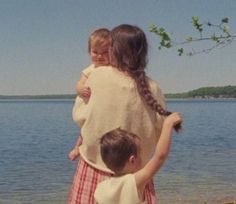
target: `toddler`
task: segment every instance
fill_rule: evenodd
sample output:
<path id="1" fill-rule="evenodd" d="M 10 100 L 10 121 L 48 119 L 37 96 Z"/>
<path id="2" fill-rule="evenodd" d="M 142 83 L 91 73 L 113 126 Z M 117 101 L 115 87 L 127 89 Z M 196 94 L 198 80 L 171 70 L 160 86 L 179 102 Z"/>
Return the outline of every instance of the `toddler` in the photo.
<path id="1" fill-rule="evenodd" d="M 109 64 L 109 58 L 108 51 L 110 43 L 110 32 L 108 29 L 104 28 L 100 28 L 91 33 L 89 37 L 88 44 L 88 51 L 90 55 L 92 63 L 91 65 L 83 70 L 82 73 L 80 80 L 77 82 L 76 86 L 76 90 L 77 94 L 83 97 L 89 97 L 91 93 L 90 88 L 86 85 L 86 81 L 89 76 L 94 69 L 100 66 L 105 66 Z"/>
<path id="2" fill-rule="evenodd" d="M 104 28 L 100 28 L 91 33 L 89 37 L 88 44 L 88 51 L 90 55 L 92 63 L 92 64 L 83 70 L 82 73 L 80 80 L 77 82 L 76 87 L 76 91 L 79 96 L 83 98 L 89 98 L 91 93 L 91 92 L 90 88 L 86 85 L 86 82 L 89 76 L 93 70 L 100 66 L 104 66 L 109 65 L 109 56 L 108 51 L 110 43 L 110 32 L 108 29 Z M 75 160 L 79 155 L 79 146 L 81 145 L 82 141 L 82 137 L 80 136 L 75 146 L 70 152 L 68 156 L 70 160 Z"/>

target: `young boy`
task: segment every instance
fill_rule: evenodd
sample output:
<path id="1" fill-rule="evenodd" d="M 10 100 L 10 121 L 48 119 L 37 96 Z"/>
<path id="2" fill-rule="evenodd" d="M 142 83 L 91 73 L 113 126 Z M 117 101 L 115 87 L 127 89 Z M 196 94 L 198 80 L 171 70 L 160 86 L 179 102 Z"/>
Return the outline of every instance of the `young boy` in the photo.
<path id="1" fill-rule="evenodd" d="M 92 63 L 91 65 L 83 70 L 82 73 L 80 80 L 77 83 L 76 88 L 77 94 L 83 97 L 89 97 L 91 93 L 90 88 L 86 85 L 86 81 L 92 71 L 96 68 L 100 66 L 105 66 L 109 64 L 109 58 L 108 51 L 110 43 L 110 32 L 109 30 L 105 28 L 101 28 L 96 30 L 90 34 L 88 42 L 88 51 L 90 55 Z"/>
<path id="2" fill-rule="evenodd" d="M 118 128 L 107 133 L 102 137 L 100 142 L 101 146 L 101 155 L 104 162 L 115 174 L 115 176 L 98 184 L 94 196 L 98 204 L 139 204 L 148 203 L 147 199 L 144 192 L 145 187 L 159 169 L 162 166 L 168 155 L 171 143 L 172 131 L 174 126 L 182 122 L 182 118 L 179 113 L 173 113 L 167 117 L 164 122 L 160 138 L 156 146 L 154 154 L 148 163 L 142 168 L 142 162 L 140 156 L 140 139 L 134 134 Z"/>
<path id="3" fill-rule="evenodd" d="M 83 99 L 87 100 L 89 99 L 91 92 L 90 88 L 86 85 L 86 82 L 89 76 L 93 70 L 100 66 L 104 66 L 109 65 L 109 56 L 108 51 L 110 43 L 110 32 L 108 29 L 104 28 L 100 28 L 91 33 L 89 37 L 88 44 L 88 51 L 90 55 L 92 63 L 92 64 L 83 70 L 82 73 L 80 80 L 77 82 L 76 87 L 76 91 L 77 93 L 81 98 L 76 97 L 78 98 L 76 100 L 79 104 L 82 97 Z M 71 161 L 76 159 L 79 155 L 79 146 L 81 145 L 82 141 L 82 137 L 79 137 L 79 138 L 75 146 L 70 152 L 68 156 Z"/>

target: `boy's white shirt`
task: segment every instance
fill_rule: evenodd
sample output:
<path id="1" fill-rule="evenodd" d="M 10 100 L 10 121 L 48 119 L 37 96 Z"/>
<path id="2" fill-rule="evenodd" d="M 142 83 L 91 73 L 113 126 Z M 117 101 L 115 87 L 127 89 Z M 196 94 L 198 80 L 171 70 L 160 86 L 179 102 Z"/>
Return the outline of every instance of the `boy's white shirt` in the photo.
<path id="1" fill-rule="evenodd" d="M 147 204 L 146 200 L 142 201 L 140 199 L 138 194 L 138 190 L 136 186 L 135 175 L 133 174 L 126 174 L 126 175 L 118 177 L 113 177 L 98 184 L 94 195 L 95 199 L 98 204 Z"/>
<path id="2" fill-rule="evenodd" d="M 153 156 L 147 164 L 143 168 L 136 172 L 132 174 L 127 174 L 123 176 L 118 177 L 114 177 L 99 183 L 95 192 L 95 200 L 100 204 L 131 204 L 129 203 L 136 204 L 143 204 L 147 202 L 141 201 L 140 197 L 144 197 L 144 190 L 147 183 L 152 179 L 155 174 L 160 168 L 166 159 L 168 154 L 171 142 L 173 125 L 167 124 L 164 123 L 160 138 L 156 146 L 155 152 Z"/>

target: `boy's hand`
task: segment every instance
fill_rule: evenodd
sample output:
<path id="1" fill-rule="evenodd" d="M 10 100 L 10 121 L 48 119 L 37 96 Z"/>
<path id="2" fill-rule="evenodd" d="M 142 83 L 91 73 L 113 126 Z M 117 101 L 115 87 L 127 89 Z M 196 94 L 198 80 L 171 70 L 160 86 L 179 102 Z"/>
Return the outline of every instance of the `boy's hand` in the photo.
<path id="1" fill-rule="evenodd" d="M 169 125 L 169 126 L 173 127 L 178 124 L 182 123 L 183 120 L 181 114 L 177 112 L 175 112 L 166 117 L 165 121 L 164 122 L 165 125 Z"/>

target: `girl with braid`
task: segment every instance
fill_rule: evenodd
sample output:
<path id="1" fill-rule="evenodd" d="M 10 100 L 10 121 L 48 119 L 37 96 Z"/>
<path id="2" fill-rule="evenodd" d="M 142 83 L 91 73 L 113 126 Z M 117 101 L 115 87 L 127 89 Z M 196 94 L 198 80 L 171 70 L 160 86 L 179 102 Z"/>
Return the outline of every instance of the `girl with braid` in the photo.
<path id="1" fill-rule="evenodd" d="M 81 105 L 75 102 L 73 110 L 73 120 L 77 123 L 80 128 L 83 141 L 81 145 L 74 147 L 79 149 L 80 157 L 75 174 L 68 200 L 69 204 L 96 204 L 94 194 L 97 184 L 115 175 L 114 172 L 107 167 L 101 158 L 100 147 L 100 139 L 106 133 L 116 128 L 120 128 L 139 136 L 140 138 L 140 148 L 141 168 L 147 163 L 155 148 L 155 145 L 159 139 L 161 132 L 164 118 L 171 113 L 166 110 L 164 95 L 156 82 L 146 76 L 145 71 L 147 60 L 148 47 L 146 37 L 143 31 L 136 26 L 124 24 L 116 27 L 111 31 L 111 44 L 109 50 L 110 66 L 101 67 L 93 71 L 87 81 L 87 83 L 91 90 L 91 95 L 89 101 Z M 145 186 L 144 191 L 144 196 L 148 204 L 153 204 L 157 203 L 153 183 L 151 179 Z"/>

